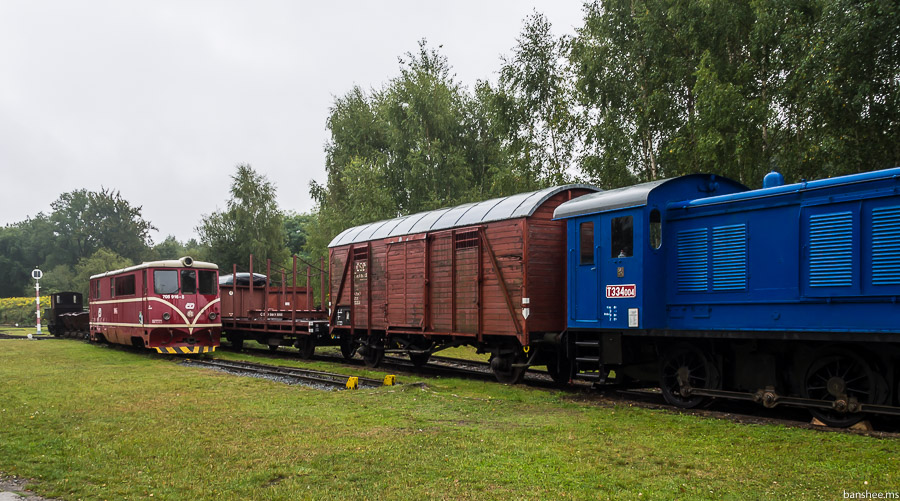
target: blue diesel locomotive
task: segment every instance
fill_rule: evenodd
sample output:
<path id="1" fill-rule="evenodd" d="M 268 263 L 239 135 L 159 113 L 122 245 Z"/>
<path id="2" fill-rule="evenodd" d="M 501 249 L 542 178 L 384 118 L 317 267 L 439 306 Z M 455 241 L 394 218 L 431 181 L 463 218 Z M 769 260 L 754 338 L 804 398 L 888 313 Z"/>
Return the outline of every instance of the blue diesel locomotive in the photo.
<path id="1" fill-rule="evenodd" d="M 734 398 L 758 402 L 766 406 L 793 405 L 810 408 L 815 416 L 831 426 L 849 426 L 869 413 L 900 414 L 900 168 L 787 185 L 779 173 L 767 174 L 763 189 L 751 190 L 731 180 L 707 175 L 690 175 L 582 196 L 558 206 L 553 216 L 567 223 L 567 343 L 560 357 L 571 365 L 572 378 L 606 381 L 613 372 L 617 381 L 657 381 L 667 402 L 689 409 L 713 397 Z"/>

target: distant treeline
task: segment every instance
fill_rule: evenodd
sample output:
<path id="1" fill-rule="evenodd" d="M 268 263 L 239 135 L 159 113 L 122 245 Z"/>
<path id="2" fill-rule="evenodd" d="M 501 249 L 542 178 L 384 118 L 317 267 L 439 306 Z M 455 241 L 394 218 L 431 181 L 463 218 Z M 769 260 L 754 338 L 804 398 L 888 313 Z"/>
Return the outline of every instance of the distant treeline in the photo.
<path id="1" fill-rule="evenodd" d="M 758 188 L 765 173 L 776 167 L 790 182 L 872 170 L 900 165 L 900 5 L 894 0 L 759 0 L 743 2 L 609 0 L 585 4 L 583 23 L 572 37 L 556 37 L 545 17 L 538 12 L 528 17 L 508 56 L 500 58 L 497 82 L 479 81 L 467 86 L 457 81 L 447 58 L 425 41 L 399 59 L 399 75 L 372 90 L 355 87 L 335 99 L 326 124 L 331 136 L 326 146 L 326 179 L 309 187 L 317 206 L 310 215 L 284 214 L 276 206 L 274 185 L 247 165 L 237 166 L 226 210 L 201 217 L 197 239 L 182 243 L 171 237 L 154 245 L 148 235 L 153 226 L 117 192 L 80 190 L 60 195 L 50 215 L 41 214 L 0 230 L 0 297 L 26 293 L 32 266 L 44 267 L 47 287 L 85 291 L 89 274 L 145 260 L 185 255 L 210 260 L 229 271 L 233 262 L 245 267 L 248 254 L 286 264 L 292 252 L 316 263 L 332 237 L 349 226 L 424 210 L 527 191 L 572 181 L 586 181 L 610 188 L 693 172 L 716 173 Z"/>

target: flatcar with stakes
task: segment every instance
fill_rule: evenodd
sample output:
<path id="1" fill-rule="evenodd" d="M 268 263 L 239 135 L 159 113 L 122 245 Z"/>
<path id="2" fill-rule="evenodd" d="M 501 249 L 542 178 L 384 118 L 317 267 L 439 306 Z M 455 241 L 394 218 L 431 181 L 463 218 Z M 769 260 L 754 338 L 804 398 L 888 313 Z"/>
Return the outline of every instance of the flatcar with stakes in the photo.
<path id="1" fill-rule="evenodd" d="M 234 348 L 241 349 L 245 340 L 254 340 L 274 351 L 283 346 L 296 346 L 302 358 L 312 357 L 317 346 L 339 344 L 329 335 L 327 314 L 320 300 L 317 304 L 311 283 L 313 278 L 313 267 L 307 264 L 305 285 L 301 285 L 298 276 L 298 257 L 294 255 L 291 270 L 273 267 L 271 260 L 266 260 L 265 274 L 254 273 L 254 255 L 249 255 L 249 272 L 239 272 L 235 263 L 231 275 L 223 276 L 220 281 L 223 334 Z M 325 290 L 325 272 L 323 264 L 314 271 L 321 281 L 321 290 Z"/>

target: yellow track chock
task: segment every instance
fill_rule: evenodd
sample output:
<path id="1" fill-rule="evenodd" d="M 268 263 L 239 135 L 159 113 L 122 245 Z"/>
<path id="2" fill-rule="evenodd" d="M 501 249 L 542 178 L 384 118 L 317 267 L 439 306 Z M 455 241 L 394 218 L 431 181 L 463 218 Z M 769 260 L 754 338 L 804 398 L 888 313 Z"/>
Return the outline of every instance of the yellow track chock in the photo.
<path id="1" fill-rule="evenodd" d="M 358 377 L 349 377 L 346 384 L 346 388 L 349 389 L 358 389 Z"/>
<path id="2" fill-rule="evenodd" d="M 386 375 L 384 379 L 383 384 L 385 386 L 391 386 L 395 385 L 396 377 L 395 375 Z"/>

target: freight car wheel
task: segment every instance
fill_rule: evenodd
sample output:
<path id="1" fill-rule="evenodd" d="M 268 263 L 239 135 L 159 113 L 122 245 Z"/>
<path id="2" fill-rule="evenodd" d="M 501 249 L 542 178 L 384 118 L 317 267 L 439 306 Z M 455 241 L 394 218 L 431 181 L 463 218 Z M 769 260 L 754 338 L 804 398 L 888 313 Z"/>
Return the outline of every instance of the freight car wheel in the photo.
<path id="1" fill-rule="evenodd" d="M 508 353 L 493 355 L 490 360 L 490 366 L 495 377 L 500 383 L 507 384 L 517 384 L 521 382 L 525 374 L 526 367 L 513 367 L 513 364 L 525 363 L 525 357 L 520 355 L 519 351 L 512 353 Z"/>
<path id="2" fill-rule="evenodd" d="M 833 349 L 827 349 L 820 352 L 809 365 L 805 373 L 802 392 L 803 397 L 837 403 L 838 408 L 846 408 L 854 399 L 861 403 L 880 404 L 884 399 L 883 386 L 877 373 L 863 357 L 853 351 Z M 849 427 L 867 417 L 867 414 L 846 412 L 841 410 L 811 409 L 811 414 L 830 427 Z"/>
<path id="3" fill-rule="evenodd" d="M 670 404 L 682 408 L 695 408 L 709 401 L 708 397 L 683 395 L 683 388 L 689 387 L 694 388 L 718 389 L 720 383 L 718 372 L 712 360 L 697 347 L 685 344 L 676 347 L 663 356 L 660 366 L 660 387 L 665 400 Z"/>
<path id="4" fill-rule="evenodd" d="M 242 349 L 244 340 L 242 335 L 229 335 L 228 338 L 233 349 L 239 351 Z"/>
<path id="5" fill-rule="evenodd" d="M 371 336 L 366 344 L 360 349 L 366 366 L 372 368 L 378 367 L 381 363 L 384 357 L 384 348 L 383 341 L 375 336 Z"/>
<path id="6" fill-rule="evenodd" d="M 341 353 L 345 360 L 349 360 L 352 359 L 356 350 L 352 337 L 348 335 L 341 335 L 340 340 L 340 347 Z"/>
<path id="7" fill-rule="evenodd" d="M 298 337 L 295 346 L 299 351 L 299 356 L 304 359 L 309 359 L 313 357 L 315 350 L 316 346 L 315 341 L 311 336 Z"/>

